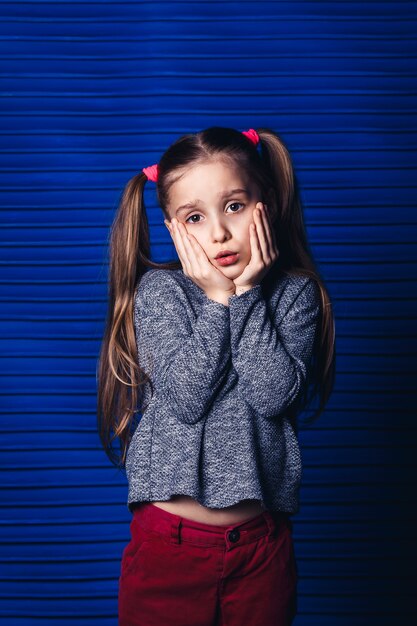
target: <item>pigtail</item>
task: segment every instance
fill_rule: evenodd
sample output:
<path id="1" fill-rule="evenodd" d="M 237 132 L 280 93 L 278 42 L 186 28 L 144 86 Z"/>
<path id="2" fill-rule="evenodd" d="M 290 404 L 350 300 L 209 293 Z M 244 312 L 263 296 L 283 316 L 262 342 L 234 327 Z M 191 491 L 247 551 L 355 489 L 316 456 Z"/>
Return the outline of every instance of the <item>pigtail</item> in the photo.
<path id="1" fill-rule="evenodd" d="M 303 424 L 311 424 L 323 411 L 334 388 L 335 370 L 335 324 L 330 297 L 314 261 L 314 256 L 308 242 L 298 184 L 290 154 L 283 141 L 278 134 L 267 128 L 256 129 L 260 139 L 262 161 L 271 186 L 271 193 L 267 201 L 270 205 L 277 245 L 280 252 L 275 271 L 270 273 L 265 282 L 271 281 L 277 271 L 285 274 L 307 276 L 314 280 L 318 289 L 320 305 L 320 310 L 311 365 L 305 383 L 304 392 L 290 409 L 289 413 L 295 428 L 297 415 L 309 407 L 316 397 L 319 401 L 318 406 L 311 416 L 302 421 Z"/>
<path id="2" fill-rule="evenodd" d="M 117 213 L 111 227 L 109 241 L 109 271 L 107 315 L 97 370 L 97 413 L 98 431 L 103 447 L 111 461 L 116 465 L 124 466 L 129 442 L 137 423 L 138 408 L 142 403 L 144 395 L 143 388 L 150 380 L 139 364 L 134 325 L 134 301 L 136 288 L 141 278 L 148 268 L 157 268 L 170 267 L 170 264 L 156 264 L 150 258 L 150 245 L 149 226 L 143 198 L 145 182 L 148 180 L 144 172 L 140 172 L 129 181 L 124 189 Z M 117 438 L 121 446 L 121 454 L 114 451 L 111 443 Z"/>

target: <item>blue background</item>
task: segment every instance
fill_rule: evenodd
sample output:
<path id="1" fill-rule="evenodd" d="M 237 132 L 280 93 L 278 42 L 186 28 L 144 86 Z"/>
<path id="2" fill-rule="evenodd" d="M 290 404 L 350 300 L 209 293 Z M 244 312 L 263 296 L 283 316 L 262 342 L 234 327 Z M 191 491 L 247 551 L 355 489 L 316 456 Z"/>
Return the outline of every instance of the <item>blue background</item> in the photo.
<path id="1" fill-rule="evenodd" d="M 142 167 L 156 163 L 166 147 L 180 135 L 217 124 L 242 130 L 266 126 L 278 131 L 290 149 L 301 188 L 308 233 L 316 259 L 332 299 L 336 320 L 337 377 L 335 389 L 326 411 L 313 428 L 300 430 L 304 469 L 300 514 L 294 517 L 294 540 L 299 569 L 299 613 L 294 626 L 391 626 L 401 616 L 410 624 L 415 516 L 415 399 L 417 222 L 416 215 L 416 2 L 59 2 L 0 2 L 1 90 L 1 329 L 0 623 L 9 626 L 66 624 L 112 626 L 117 625 L 117 590 L 121 553 L 130 536 L 126 478 L 109 461 L 100 446 L 96 426 L 96 365 L 106 314 L 107 236 L 124 184 Z M 172 259 L 174 250 L 157 203 L 152 182 L 145 191 L 154 260 Z"/>

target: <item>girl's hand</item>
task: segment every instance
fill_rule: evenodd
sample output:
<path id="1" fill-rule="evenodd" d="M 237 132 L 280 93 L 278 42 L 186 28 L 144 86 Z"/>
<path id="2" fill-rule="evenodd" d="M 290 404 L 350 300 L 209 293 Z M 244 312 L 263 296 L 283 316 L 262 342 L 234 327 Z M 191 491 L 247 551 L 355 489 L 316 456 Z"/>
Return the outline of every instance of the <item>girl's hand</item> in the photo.
<path id="1" fill-rule="evenodd" d="M 254 224 L 250 223 L 250 234 L 251 258 L 249 263 L 238 277 L 233 281 L 239 290 L 247 290 L 260 283 L 262 279 L 279 256 L 275 235 L 272 226 L 269 215 L 262 203 L 257 203 L 254 212 Z"/>
<path id="2" fill-rule="evenodd" d="M 215 294 L 220 294 L 233 295 L 235 292 L 235 286 L 233 281 L 227 277 L 211 263 L 203 249 L 193 235 L 188 232 L 184 224 L 173 218 L 170 225 L 167 220 L 163 220 L 172 237 L 185 274 L 189 277 L 199 286 L 203 289 L 208 297 Z"/>

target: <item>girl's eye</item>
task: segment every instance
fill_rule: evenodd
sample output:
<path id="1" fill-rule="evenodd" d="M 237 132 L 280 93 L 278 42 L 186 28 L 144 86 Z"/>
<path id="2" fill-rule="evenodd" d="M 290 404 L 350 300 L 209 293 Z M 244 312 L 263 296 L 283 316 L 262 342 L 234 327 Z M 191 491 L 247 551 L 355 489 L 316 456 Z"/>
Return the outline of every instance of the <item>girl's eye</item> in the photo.
<path id="1" fill-rule="evenodd" d="M 186 223 L 190 223 L 195 224 L 199 222 L 196 221 L 189 222 L 189 220 L 190 220 L 194 217 L 201 217 L 197 214 L 194 214 L 192 215 L 185 220 Z"/>
<path id="2" fill-rule="evenodd" d="M 239 205 L 240 206 L 245 206 L 241 203 L 235 202 L 231 204 L 230 204 L 228 208 L 232 207 L 233 206 Z M 234 212 L 238 212 L 236 211 L 231 211 Z"/>
<path id="3" fill-rule="evenodd" d="M 199 223 L 200 220 L 197 221 L 192 219 L 193 218 L 197 218 L 201 216 L 198 214 L 194 214 L 190 216 L 184 221 L 187 223 L 195 224 Z M 239 206 L 243 207 L 245 205 L 244 204 L 236 202 L 235 202 L 231 204 L 226 208 L 229 208 L 233 206 Z M 239 211 L 237 211 L 232 211 L 232 213 L 235 213 Z"/>

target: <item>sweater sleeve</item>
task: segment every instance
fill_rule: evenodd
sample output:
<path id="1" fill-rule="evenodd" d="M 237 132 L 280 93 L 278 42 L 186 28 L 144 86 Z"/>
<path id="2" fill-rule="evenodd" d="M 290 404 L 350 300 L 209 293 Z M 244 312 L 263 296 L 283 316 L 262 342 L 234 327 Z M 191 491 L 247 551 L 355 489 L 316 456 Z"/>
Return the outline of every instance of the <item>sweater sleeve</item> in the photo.
<path id="1" fill-rule="evenodd" d="M 179 421 L 193 425 L 207 415 L 207 411 L 231 365 L 229 306 L 206 298 L 197 317 L 192 311 L 186 293 L 179 283 L 166 270 L 148 270 L 142 278 L 135 294 L 134 321 L 139 364 L 150 377 L 154 386 L 154 391 L 166 404 Z"/>
<path id="2" fill-rule="evenodd" d="M 314 280 L 307 277 L 305 281 L 280 321 L 277 320 L 282 314 L 281 306 L 277 307 L 274 320 L 267 307 L 260 284 L 238 296 L 229 297 L 232 362 L 238 376 L 241 394 L 257 415 L 268 419 L 272 419 L 285 411 L 303 390 L 309 363 L 312 353 L 318 317 L 320 311 L 319 290 Z"/>

